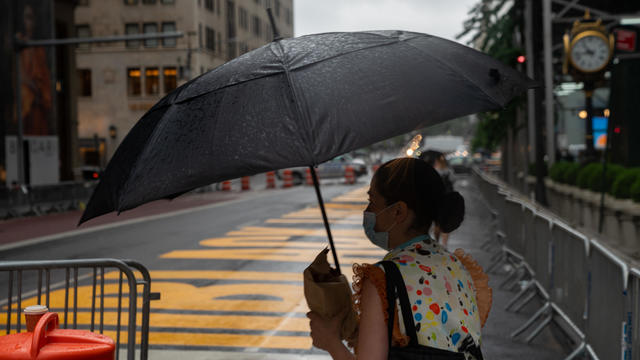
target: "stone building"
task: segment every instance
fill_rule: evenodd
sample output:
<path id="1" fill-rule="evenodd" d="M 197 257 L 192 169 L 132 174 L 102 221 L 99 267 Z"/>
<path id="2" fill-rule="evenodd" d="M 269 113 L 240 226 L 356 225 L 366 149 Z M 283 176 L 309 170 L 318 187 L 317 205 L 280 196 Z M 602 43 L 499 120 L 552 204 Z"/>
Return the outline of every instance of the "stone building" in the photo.
<path id="1" fill-rule="evenodd" d="M 266 8 L 272 9 L 276 26 L 283 37 L 293 37 L 293 0 L 110 0 L 106 1 L 84 0 L 79 2 L 75 13 L 77 37 L 94 37 L 133 34 L 179 31 L 185 35 L 180 38 L 83 45 L 76 48 L 77 70 L 80 88 L 78 102 L 78 122 L 79 152 L 84 165 L 103 167 L 126 134 L 142 115 L 166 94 L 181 84 L 242 54 L 272 41 L 272 32 Z"/>

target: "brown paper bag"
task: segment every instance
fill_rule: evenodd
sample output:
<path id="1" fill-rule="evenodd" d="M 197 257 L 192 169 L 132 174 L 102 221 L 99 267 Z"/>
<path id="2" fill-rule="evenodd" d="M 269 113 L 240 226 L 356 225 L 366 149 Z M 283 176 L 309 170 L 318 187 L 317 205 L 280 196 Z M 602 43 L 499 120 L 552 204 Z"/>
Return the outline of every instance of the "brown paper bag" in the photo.
<path id="1" fill-rule="evenodd" d="M 346 277 L 342 274 L 338 275 L 336 270 L 330 267 L 326 257 L 329 250 L 325 249 L 320 252 L 312 263 L 303 271 L 304 292 L 306 300 L 310 310 L 316 312 L 325 318 L 331 318 L 343 312 L 346 307 L 350 310 L 344 318 L 341 329 L 341 339 L 347 340 L 352 347 L 357 338 L 358 323 L 356 313 L 353 307 L 352 298 L 352 293 Z"/>

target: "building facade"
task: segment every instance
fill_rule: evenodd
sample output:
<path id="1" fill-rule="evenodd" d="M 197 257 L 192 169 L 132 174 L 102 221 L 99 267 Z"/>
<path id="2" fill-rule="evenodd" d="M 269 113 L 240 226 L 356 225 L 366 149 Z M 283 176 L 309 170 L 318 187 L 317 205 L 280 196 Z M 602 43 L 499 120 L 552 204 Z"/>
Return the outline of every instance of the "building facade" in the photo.
<path id="1" fill-rule="evenodd" d="M 79 2 L 75 13 L 77 37 L 93 37 L 179 31 L 185 35 L 180 38 L 83 45 L 76 47 L 77 70 L 79 85 L 78 112 L 78 149 L 81 163 L 86 166 L 104 167 L 123 138 L 137 121 L 160 99 L 181 84 L 242 54 L 270 42 L 273 36 L 266 8 L 272 9 L 276 25 L 282 37 L 293 37 L 293 0 L 84 0 Z"/>

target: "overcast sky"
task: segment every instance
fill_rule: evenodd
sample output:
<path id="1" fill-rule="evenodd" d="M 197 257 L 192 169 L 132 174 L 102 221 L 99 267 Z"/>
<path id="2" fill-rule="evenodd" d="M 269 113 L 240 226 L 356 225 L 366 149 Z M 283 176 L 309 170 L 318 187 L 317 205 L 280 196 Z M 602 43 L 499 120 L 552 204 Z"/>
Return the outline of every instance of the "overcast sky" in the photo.
<path id="1" fill-rule="evenodd" d="M 340 31 L 379 30 L 405 30 L 421 32 L 446 38 L 455 41 L 455 35 L 461 32 L 463 21 L 468 18 L 467 13 L 478 0 L 294 0 L 294 36 L 316 33 Z"/>

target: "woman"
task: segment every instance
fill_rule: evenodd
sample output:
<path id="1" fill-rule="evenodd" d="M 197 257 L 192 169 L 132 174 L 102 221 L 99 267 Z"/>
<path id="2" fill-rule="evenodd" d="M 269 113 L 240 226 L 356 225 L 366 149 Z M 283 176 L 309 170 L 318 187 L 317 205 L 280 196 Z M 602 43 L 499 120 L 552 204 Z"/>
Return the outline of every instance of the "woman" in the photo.
<path id="1" fill-rule="evenodd" d="M 428 150 L 421 154 L 420 158 L 433 167 L 439 174 L 443 182 L 445 188 L 445 192 L 449 192 L 454 191 L 453 185 L 454 181 L 452 179 L 451 171 L 443 153 L 433 150 Z M 442 232 L 440 228 L 436 226 L 433 231 L 434 236 L 437 241 L 441 241 L 442 245 L 446 248 L 448 248 L 448 242 L 449 234 L 445 232 Z"/>
<path id="2" fill-rule="evenodd" d="M 476 263 L 459 250 L 454 256 L 427 235 L 432 222 L 447 232 L 454 231 L 462 222 L 464 214 L 464 200 L 458 192 L 446 193 L 441 178 L 433 168 L 423 161 L 411 158 L 401 158 L 384 163 L 374 175 L 369 188 L 369 203 L 364 213 L 364 233 L 376 245 L 390 252 L 384 257 L 400 270 L 401 280 L 395 282 L 399 290 L 406 287 L 410 306 L 404 306 L 405 314 L 409 313 L 410 320 L 402 316 L 402 307 L 396 304 L 392 313 L 388 311 L 387 283 L 384 268 L 394 270 L 388 265 L 354 265 L 355 306 L 360 316 L 358 342 L 354 347 L 358 359 L 387 359 L 390 353 L 404 347 L 420 347 L 422 352 L 426 359 L 480 359 L 480 330 L 490 308 L 490 290 L 487 286 L 487 278 Z M 325 319 L 313 312 L 309 312 L 311 335 L 314 345 L 329 352 L 334 359 L 353 359 L 357 357 L 341 342 L 339 328 L 343 316 Z M 393 318 L 393 327 L 390 338 L 387 320 Z M 415 328 L 415 338 L 406 335 L 410 329 Z M 478 293 L 482 304 L 477 304 L 476 293 Z M 474 279 L 470 273 L 476 274 Z"/>

